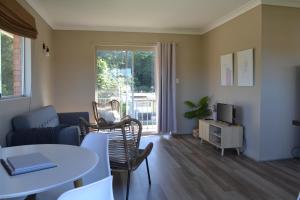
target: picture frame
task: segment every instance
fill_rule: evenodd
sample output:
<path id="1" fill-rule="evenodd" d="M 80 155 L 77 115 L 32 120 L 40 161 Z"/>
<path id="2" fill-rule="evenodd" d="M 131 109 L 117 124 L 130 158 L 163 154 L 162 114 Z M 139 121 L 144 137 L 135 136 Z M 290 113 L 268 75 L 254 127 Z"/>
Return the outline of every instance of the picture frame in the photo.
<path id="1" fill-rule="evenodd" d="M 220 59 L 221 73 L 221 86 L 232 86 L 233 84 L 233 53 L 229 53 L 229 54 L 222 55 Z"/>
<path id="2" fill-rule="evenodd" d="M 254 49 L 249 49 L 245 50 L 237 52 L 237 60 L 238 82 L 238 86 L 254 86 L 254 59 L 253 57 Z"/>

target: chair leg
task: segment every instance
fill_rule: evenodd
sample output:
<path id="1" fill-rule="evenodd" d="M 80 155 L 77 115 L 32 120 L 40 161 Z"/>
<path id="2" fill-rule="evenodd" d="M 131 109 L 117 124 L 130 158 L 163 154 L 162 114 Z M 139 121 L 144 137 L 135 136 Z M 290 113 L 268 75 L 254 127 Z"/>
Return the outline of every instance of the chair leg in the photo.
<path id="1" fill-rule="evenodd" d="M 82 179 L 77 179 L 79 180 L 76 180 L 73 182 L 74 188 L 78 188 L 83 186 L 83 184 Z"/>
<path id="2" fill-rule="evenodd" d="M 149 185 L 151 185 L 151 179 L 149 169 L 148 160 L 146 156 L 146 165 L 147 169 L 148 179 Z"/>
<path id="3" fill-rule="evenodd" d="M 130 172 L 128 169 L 127 182 L 127 189 L 126 196 L 126 200 L 128 200 L 129 193 L 130 181 Z"/>
<path id="4" fill-rule="evenodd" d="M 27 200 L 36 200 L 36 194 L 33 194 L 28 196 L 24 199 Z"/>

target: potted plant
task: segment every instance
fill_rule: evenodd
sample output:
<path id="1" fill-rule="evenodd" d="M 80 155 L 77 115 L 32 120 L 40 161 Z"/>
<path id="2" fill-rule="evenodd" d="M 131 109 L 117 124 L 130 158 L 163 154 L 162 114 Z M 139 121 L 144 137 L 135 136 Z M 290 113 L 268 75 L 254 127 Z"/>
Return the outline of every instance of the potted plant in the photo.
<path id="1" fill-rule="evenodd" d="M 210 100 L 208 96 L 206 96 L 202 98 L 197 102 L 195 103 L 191 101 L 186 101 L 183 103 L 191 109 L 192 110 L 184 113 L 184 117 L 188 118 L 189 119 L 194 119 L 194 118 L 198 121 L 199 119 L 203 119 L 211 115 L 212 112 L 210 108 L 209 107 L 209 100 Z M 193 129 L 193 135 L 196 136 L 198 135 L 198 123 L 196 123 L 196 128 Z"/>

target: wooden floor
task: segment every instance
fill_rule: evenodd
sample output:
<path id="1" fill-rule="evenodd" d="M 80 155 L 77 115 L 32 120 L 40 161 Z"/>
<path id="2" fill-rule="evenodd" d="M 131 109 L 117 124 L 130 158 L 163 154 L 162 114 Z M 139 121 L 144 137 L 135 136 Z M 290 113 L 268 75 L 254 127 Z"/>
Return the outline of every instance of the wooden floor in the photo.
<path id="1" fill-rule="evenodd" d="M 134 200 L 211 200 L 244 200 L 248 199 L 259 200 L 267 199 L 278 200 L 295 200 L 300 190 L 300 160 L 287 160 L 267 162 L 256 162 L 249 159 L 242 155 L 237 156 L 235 151 L 225 151 L 225 157 L 220 157 L 220 151 L 210 145 L 205 143 L 201 144 L 199 140 L 195 139 L 191 136 L 146 136 L 142 138 L 141 146 L 145 146 L 150 141 L 154 142 L 154 148 L 149 158 L 150 171 L 152 179 L 152 184 L 150 188 L 148 185 L 146 167 L 144 162 L 132 175 L 129 199 Z M 126 174 L 118 174 L 114 173 L 114 192 L 116 200 L 125 199 L 126 185 Z"/>

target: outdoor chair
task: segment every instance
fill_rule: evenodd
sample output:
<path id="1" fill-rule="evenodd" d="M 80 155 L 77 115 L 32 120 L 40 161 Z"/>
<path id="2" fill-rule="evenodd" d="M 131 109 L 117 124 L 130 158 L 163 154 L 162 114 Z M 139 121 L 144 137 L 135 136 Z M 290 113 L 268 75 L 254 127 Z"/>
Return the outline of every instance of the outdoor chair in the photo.
<path id="1" fill-rule="evenodd" d="M 148 177 L 148 182 L 151 186 L 151 179 L 149 170 L 148 159 L 153 147 L 153 142 L 149 143 L 144 149 L 139 148 L 142 131 L 142 126 L 141 122 L 136 119 L 131 118 L 120 121 L 122 122 L 113 124 L 111 127 L 113 131 L 109 132 L 102 132 L 108 134 L 109 142 L 109 154 L 110 164 L 112 171 L 122 172 L 123 171 L 127 172 L 127 183 L 126 200 L 128 200 L 130 184 L 130 176 L 133 171 L 137 169 L 144 160 L 146 160 L 147 173 Z M 81 130 L 88 131 L 87 127 L 82 127 Z M 85 123 L 82 124 L 85 126 Z"/>
<path id="2" fill-rule="evenodd" d="M 109 135 L 109 152 L 111 168 L 114 171 L 127 171 L 127 183 L 126 200 L 127 200 L 129 195 L 130 179 L 131 172 L 137 169 L 144 160 L 146 160 L 146 163 L 148 178 L 149 185 L 151 185 L 151 179 L 149 169 L 148 161 L 148 157 L 153 147 L 153 143 L 148 144 L 145 149 L 140 149 L 139 147 L 142 130 L 142 125 L 138 120 L 134 119 L 127 119 L 129 120 L 124 120 L 119 124 L 120 128 L 116 131 L 111 132 Z"/>
<path id="3" fill-rule="evenodd" d="M 122 118 L 120 118 L 120 105 L 119 101 L 115 100 L 112 100 L 105 104 L 100 104 L 94 101 L 92 103 L 93 113 L 95 120 L 96 124 L 90 124 L 93 126 L 89 126 L 93 129 L 100 130 L 106 130 L 106 129 L 110 130 L 112 129 L 111 127 L 115 124 L 123 120 L 131 118 L 128 115 Z M 115 116 L 118 115 L 117 117 Z"/>

